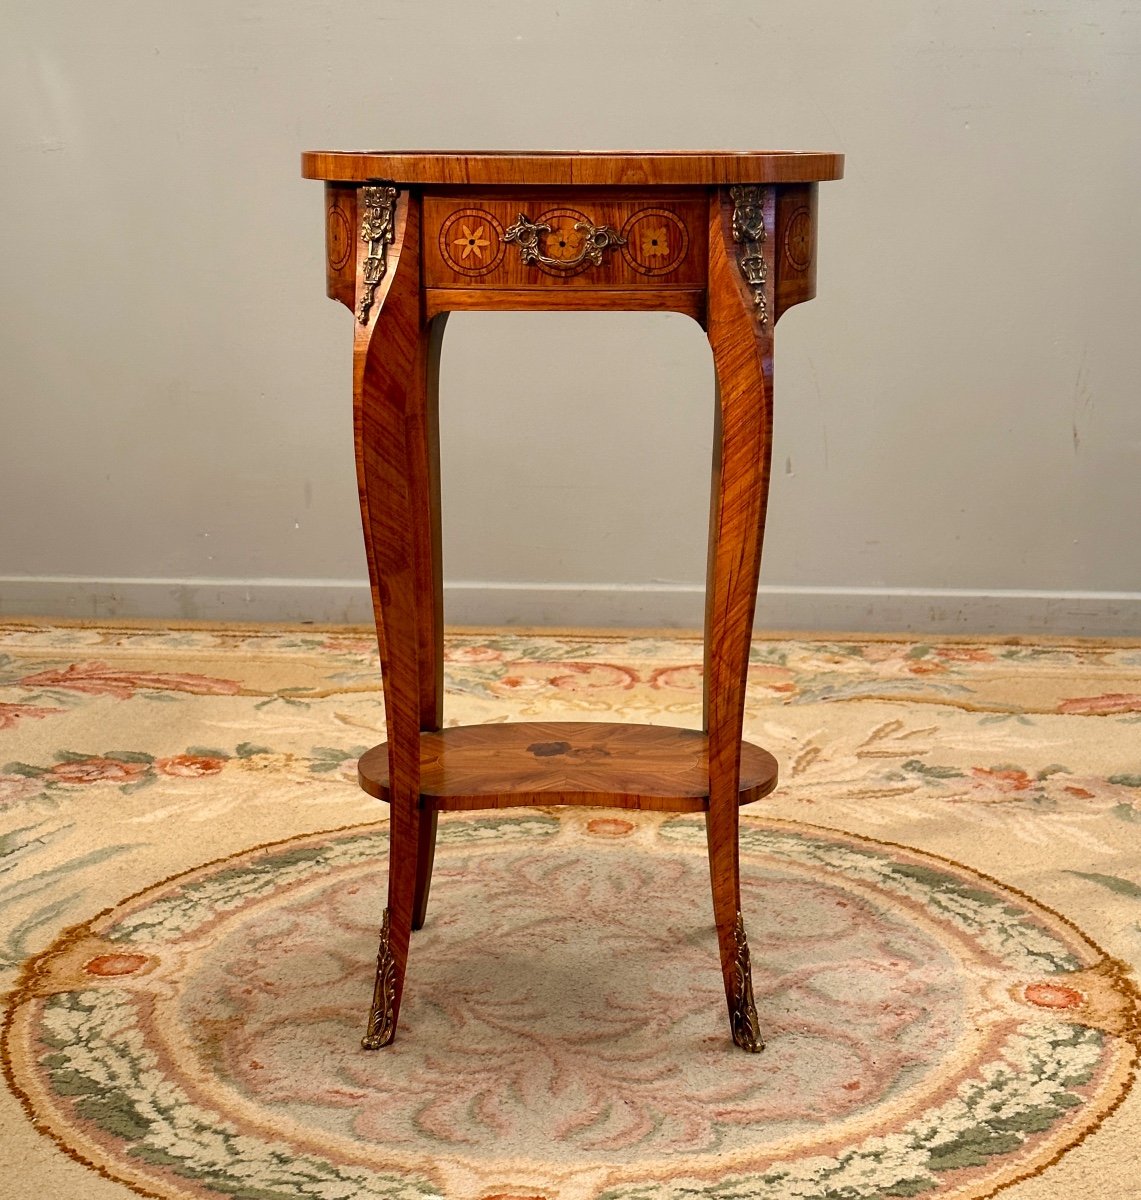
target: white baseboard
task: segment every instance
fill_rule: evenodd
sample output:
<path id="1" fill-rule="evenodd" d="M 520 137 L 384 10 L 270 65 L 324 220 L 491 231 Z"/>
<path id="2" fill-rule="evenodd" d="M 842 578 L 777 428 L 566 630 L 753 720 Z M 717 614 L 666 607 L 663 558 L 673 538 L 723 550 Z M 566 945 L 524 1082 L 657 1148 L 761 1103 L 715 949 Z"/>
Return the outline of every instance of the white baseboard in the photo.
<path id="1" fill-rule="evenodd" d="M 757 608 L 756 630 L 815 630 L 931 634 L 1009 634 L 1071 636 L 1141 636 L 1141 593 L 1039 591 L 761 586 Z M 255 621 L 296 621 L 366 623 L 372 619 L 368 588 L 364 581 L 337 579 L 102 579 L 87 577 L 0 577 L 0 616 Z M 702 621 L 704 589 L 693 585 L 589 585 L 458 582 L 445 584 L 445 620 L 452 625 L 700 628 Z"/>
<path id="2" fill-rule="evenodd" d="M 755 630 L 811 630 L 936 634 L 1010 634 L 1072 636 L 1141 636 L 1141 593 L 1016 591 L 981 592 L 947 589 L 844 588 L 761 585 L 754 624 Z M 450 623 L 478 625 L 699 628 L 703 623 L 704 589 L 696 586 L 559 586 L 461 583 L 445 587 L 445 616 Z"/>

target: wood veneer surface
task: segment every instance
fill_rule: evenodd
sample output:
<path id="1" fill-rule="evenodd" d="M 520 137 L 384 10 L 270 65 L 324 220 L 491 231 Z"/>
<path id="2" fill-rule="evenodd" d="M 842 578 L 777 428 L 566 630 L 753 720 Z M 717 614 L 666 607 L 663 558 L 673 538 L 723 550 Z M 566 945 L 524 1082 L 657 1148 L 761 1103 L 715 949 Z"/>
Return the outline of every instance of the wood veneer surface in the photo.
<path id="1" fill-rule="evenodd" d="M 302 173 L 305 178 L 350 182 L 383 179 L 406 184 L 429 185 L 722 185 L 736 183 L 801 183 L 840 179 L 843 173 L 843 155 L 830 153 L 771 151 L 631 151 L 627 152 L 497 151 L 451 153 L 435 151 L 320 151 L 305 152 L 302 156 Z"/>
<path id="2" fill-rule="evenodd" d="M 709 798 L 708 737 L 700 731 L 659 726 L 595 722 L 517 722 L 455 727 L 420 734 L 420 794 L 432 807 L 447 810 L 541 804 L 567 804 L 683 811 L 703 811 Z M 768 752 L 745 741 L 742 745 L 738 803 L 747 803 L 767 795 L 777 784 L 777 763 Z M 381 800 L 390 801 L 388 746 L 382 743 L 360 757 L 359 776 L 362 789 Z"/>

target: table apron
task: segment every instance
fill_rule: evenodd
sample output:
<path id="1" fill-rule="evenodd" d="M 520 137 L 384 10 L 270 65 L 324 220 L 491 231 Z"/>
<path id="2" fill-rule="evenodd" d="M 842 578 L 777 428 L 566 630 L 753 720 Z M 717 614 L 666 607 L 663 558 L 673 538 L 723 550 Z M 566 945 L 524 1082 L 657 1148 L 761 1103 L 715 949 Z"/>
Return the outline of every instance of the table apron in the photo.
<path id="1" fill-rule="evenodd" d="M 410 189 L 422 208 L 420 272 L 427 313 L 469 309 L 585 310 L 589 308 L 685 312 L 704 324 L 708 265 L 709 207 L 719 190 L 703 188 L 579 188 Z M 775 227 L 765 234 L 775 241 L 774 317 L 816 294 L 817 184 L 775 184 Z M 361 228 L 357 184 L 326 183 L 327 293 L 353 310 L 355 305 L 357 247 Z M 539 233 L 529 262 L 518 236 L 507 237 L 523 216 L 531 225 L 551 227 Z M 596 262 L 582 247 L 586 238 L 594 238 Z"/>
<path id="2" fill-rule="evenodd" d="M 423 280 L 425 287 L 519 289 L 705 287 L 709 211 L 707 193 L 677 197 L 651 192 L 617 197 L 584 190 L 512 192 L 502 195 L 426 195 L 423 200 Z"/>

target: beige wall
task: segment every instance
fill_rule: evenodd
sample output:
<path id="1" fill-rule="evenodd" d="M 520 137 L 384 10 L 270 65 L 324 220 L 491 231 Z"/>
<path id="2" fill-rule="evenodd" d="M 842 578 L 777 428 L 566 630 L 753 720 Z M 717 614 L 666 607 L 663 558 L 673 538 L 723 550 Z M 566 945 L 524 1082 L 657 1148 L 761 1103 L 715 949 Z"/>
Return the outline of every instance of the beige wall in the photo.
<path id="1" fill-rule="evenodd" d="M 299 180 L 298 152 L 309 147 L 762 147 L 845 151 L 846 181 L 822 186 L 819 297 L 780 323 L 777 446 L 759 623 L 821 627 L 1141 632 L 1141 409 L 1134 349 L 1141 320 L 1141 8 L 1130 0 L 1067 0 L 1044 7 L 979 0 L 635 2 L 406 0 L 337 5 L 324 0 L 197 0 L 195 4 L 7 0 L 0 13 L 0 228 L 5 316 L 0 328 L 0 612 L 338 619 L 367 614 L 350 442 L 348 313 L 323 298 L 320 186 Z M 458 621 L 693 623 L 699 614 L 711 425 L 711 364 L 698 327 L 661 315 L 467 314 L 449 324 L 443 379 L 447 618 Z"/>

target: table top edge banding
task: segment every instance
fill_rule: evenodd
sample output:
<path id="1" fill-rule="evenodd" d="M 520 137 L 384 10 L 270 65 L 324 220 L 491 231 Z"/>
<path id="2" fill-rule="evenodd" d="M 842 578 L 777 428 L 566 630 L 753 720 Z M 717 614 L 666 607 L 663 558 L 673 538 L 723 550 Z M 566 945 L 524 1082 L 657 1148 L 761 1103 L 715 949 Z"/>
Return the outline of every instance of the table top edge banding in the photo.
<path id="1" fill-rule="evenodd" d="M 411 186 L 660 186 L 664 185 L 719 186 L 741 183 L 810 183 L 842 179 L 844 159 L 842 154 L 822 152 L 765 151 L 598 152 L 536 151 L 498 152 L 338 151 L 319 150 L 302 153 L 302 177 L 330 182 L 357 183 L 380 178 Z"/>

